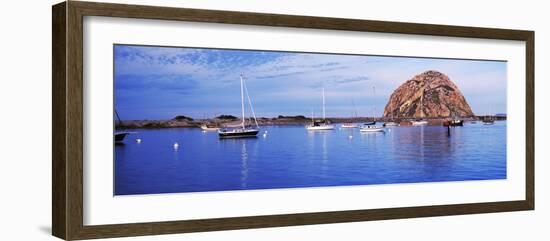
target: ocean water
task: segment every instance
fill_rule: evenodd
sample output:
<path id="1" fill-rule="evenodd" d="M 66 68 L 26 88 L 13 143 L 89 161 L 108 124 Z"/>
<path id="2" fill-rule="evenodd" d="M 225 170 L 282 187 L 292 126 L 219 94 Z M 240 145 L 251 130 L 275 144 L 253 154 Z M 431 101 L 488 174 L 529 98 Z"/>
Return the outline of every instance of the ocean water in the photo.
<path id="1" fill-rule="evenodd" d="M 385 184 L 477 180 L 506 179 L 506 121 L 499 121 L 491 125 L 465 123 L 464 127 L 453 127 L 449 137 L 446 127 L 438 126 L 408 127 L 390 127 L 383 133 L 360 133 L 358 129 L 337 129 L 330 131 L 308 131 L 302 126 L 261 126 L 261 132 L 257 138 L 237 139 L 219 139 L 216 132 L 202 132 L 199 128 L 141 129 L 127 137 L 124 143 L 115 145 L 115 195 L 170 193 L 239 190 Z M 172 147 L 177 141 L 179 148 Z M 137 137 L 141 139 L 141 143 L 136 142 Z"/>

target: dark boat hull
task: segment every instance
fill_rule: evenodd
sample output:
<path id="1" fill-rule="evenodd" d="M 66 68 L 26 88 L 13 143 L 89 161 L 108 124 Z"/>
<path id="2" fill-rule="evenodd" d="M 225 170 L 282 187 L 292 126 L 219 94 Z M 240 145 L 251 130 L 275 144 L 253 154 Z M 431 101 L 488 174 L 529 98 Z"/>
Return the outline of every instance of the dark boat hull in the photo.
<path id="1" fill-rule="evenodd" d="M 115 142 L 123 142 L 125 138 L 129 133 L 125 132 L 121 132 L 123 133 L 115 133 L 114 136 Z"/>
<path id="2" fill-rule="evenodd" d="M 445 124 L 442 125 L 447 126 L 463 126 L 463 120 L 457 120 L 453 121 L 449 121 L 443 123 Z"/>
<path id="3" fill-rule="evenodd" d="M 219 138 L 252 138 L 257 137 L 257 135 L 259 132 L 259 130 L 252 130 L 250 131 L 229 132 L 219 132 Z"/>

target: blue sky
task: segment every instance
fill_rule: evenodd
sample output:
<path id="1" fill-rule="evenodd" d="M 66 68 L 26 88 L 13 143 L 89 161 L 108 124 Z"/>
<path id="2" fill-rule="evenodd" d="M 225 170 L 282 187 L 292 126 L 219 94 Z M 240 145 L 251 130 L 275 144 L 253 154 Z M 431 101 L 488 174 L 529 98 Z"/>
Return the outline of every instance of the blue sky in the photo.
<path id="1" fill-rule="evenodd" d="M 123 120 L 162 119 L 170 119 L 180 114 L 197 118 L 213 117 L 222 114 L 240 115 L 240 87 L 239 76 L 242 72 L 246 77 L 246 82 L 258 117 L 273 117 L 279 115 L 310 115 L 312 111 L 320 115 L 322 106 L 321 91 L 324 86 L 326 94 L 326 109 L 328 117 L 349 117 L 354 110 L 352 103 L 354 102 L 359 116 L 381 115 L 391 93 L 404 82 L 416 75 L 428 70 L 436 70 L 444 73 L 459 87 L 475 114 L 506 113 L 506 62 L 397 57 L 255 51 L 190 48 L 114 45 L 114 68 L 115 106 Z"/>

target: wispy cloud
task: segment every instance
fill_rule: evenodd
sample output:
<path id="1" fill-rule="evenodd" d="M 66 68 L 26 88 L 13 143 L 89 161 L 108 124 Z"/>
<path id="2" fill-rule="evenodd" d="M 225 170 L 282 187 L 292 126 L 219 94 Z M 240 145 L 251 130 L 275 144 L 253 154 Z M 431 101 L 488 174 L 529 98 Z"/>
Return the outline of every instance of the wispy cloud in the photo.
<path id="1" fill-rule="evenodd" d="M 501 62 L 433 59 L 346 55 L 233 50 L 136 46 L 116 45 L 114 49 L 115 73 L 115 97 L 120 107 L 135 113 L 146 104 L 149 108 L 144 117 L 133 116 L 128 118 L 170 118 L 174 112 L 190 112 L 184 114 L 202 116 L 201 110 L 237 111 L 239 102 L 239 75 L 244 74 L 247 78 L 247 86 L 254 99 L 258 112 L 267 113 L 281 112 L 287 109 L 297 113 L 307 113 L 319 105 L 320 87 L 326 87 L 327 105 L 340 105 L 346 114 L 350 111 L 344 108 L 349 104 L 351 98 L 355 99 L 359 111 L 369 109 L 370 113 L 374 106 L 381 113 L 389 96 L 395 88 L 415 75 L 430 69 L 435 69 L 445 73 L 456 83 L 466 97 L 475 112 L 488 111 L 488 104 L 493 111 L 505 112 L 506 104 L 506 64 Z M 138 100 L 139 93 L 149 93 L 156 92 L 148 95 L 147 103 Z M 332 114 L 337 115 L 344 113 L 337 108 L 331 108 Z M 156 115 L 152 114 L 155 107 L 159 110 Z M 182 106 L 177 111 L 172 106 Z M 372 93 L 375 86 L 377 93 Z"/>
<path id="2" fill-rule="evenodd" d="M 118 90 L 143 91 L 158 90 L 169 92 L 173 92 L 183 94 L 187 94 L 192 90 L 198 87 L 198 82 L 189 76 L 183 75 L 168 74 L 168 75 L 159 74 L 141 75 L 126 74 L 124 75 L 117 75 L 115 83 L 115 89 Z"/>
<path id="3" fill-rule="evenodd" d="M 356 76 L 358 77 L 353 77 L 349 78 L 341 79 L 334 80 L 335 83 L 343 84 L 348 83 L 359 82 L 369 80 L 370 78 L 366 76 Z"/>
<path id="4" fill-rule="evenodd" d="M 261 79 L 269 79 L 285 77 L 300 75 L 306 73 L 305 71 L 300 71 L 298 72 L 294 72 L 279 74 L 269 75 L 261 76 L 257 76 L 254 78 Z"/>

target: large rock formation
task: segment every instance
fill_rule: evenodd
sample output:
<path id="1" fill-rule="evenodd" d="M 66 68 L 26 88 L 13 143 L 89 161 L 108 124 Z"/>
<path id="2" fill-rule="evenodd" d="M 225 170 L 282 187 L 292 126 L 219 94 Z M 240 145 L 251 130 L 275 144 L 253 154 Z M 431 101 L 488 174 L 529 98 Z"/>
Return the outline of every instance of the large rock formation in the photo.
<path id="1" fill-rule="evenodd" d="M 474 115 L 470 107 L 462 94 L 456 85 L 444 74 L 437 71 L 428 71 L 415 76 L 404 83 L 393 92 L 385 108 L 384 113 L 384 117 L 397 118 L 447 117 L 469 117 Z"/>

